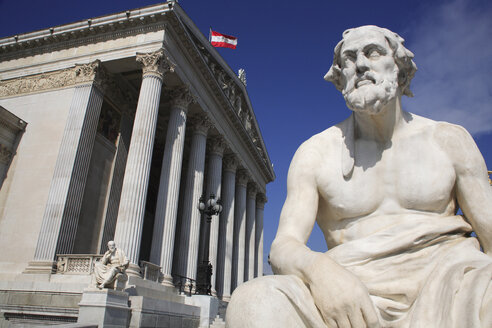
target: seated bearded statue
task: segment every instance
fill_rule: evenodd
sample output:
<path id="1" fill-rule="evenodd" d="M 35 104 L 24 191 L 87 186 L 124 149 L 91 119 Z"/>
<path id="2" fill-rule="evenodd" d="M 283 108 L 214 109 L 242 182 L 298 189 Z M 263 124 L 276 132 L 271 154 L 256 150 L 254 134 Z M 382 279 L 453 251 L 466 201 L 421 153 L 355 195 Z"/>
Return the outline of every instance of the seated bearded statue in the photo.
<path id="1" fill-rule="evenodd" d="M 411 52 L 405 48 L 401 37 L 386 29 L 373 26 L 364 26 L 344 31 L 342 40 L 336 47 L 332 66 L 325 77 L 341 91 L 352 113 L 346 120 L 310 138 L 299 147 L 291 163 L 287 180 L 287 197 L 281 213 L 277 234 L 271 246 L 270 259 L 274 274 L 249 281 L 235 289 L 227 310 L 226 321 L 228 327 L 330 327 L 334 328 L 385 327 L 440 327 L 445 328 L 492 327 L 492 189 L 489 184 L 485 162 L 472 138 L 464 128 L 444 122 L 438 122 L 404 111 L 401 102 L 402 95 L 412 96 L 409 85 L 417 69 Z M 305 245 L 316 221 L 326 238 L 328 252 L 314 252 Z"/>
<path id="2" fill-rule="evenodd" d="M 124 274 L 129 265 L 129 261 L 122 250 L 117 248 L 114 241 L 108 241 L 108 250 L 102 257 L 101 261 L 97 262 L 94 269 L 94 274 L 96 282 L 96 287 L 102 289 L 111 285 L 116 279 L 118 274 Z"/>

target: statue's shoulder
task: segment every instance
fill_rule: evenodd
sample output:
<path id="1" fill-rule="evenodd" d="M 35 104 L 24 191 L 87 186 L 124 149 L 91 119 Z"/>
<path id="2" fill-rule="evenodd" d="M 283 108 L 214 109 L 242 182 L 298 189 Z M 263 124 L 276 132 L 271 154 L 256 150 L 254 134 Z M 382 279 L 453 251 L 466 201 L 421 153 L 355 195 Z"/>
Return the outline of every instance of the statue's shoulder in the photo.
<path id="1" fill-rule="evenodd" d="M 351 129 L 350 124 L 349 119 L 348 119 L 328 128 L 323 131 L 319 133 L 314 135 L 303 143 L 301 147 L 313 148 L 325 151 L 333 148 L 340 144 L 348 130 Z"/>
<path id="2" fill-rule="evenodd" d="M 466 138 L 471 137 L 467 130 L 463 127 L 459 125 L 443 121 L 437 121 L 414 114 L 407 113 L 410 115 L 412 122 L 414 126 L 414 130 L 421 133 L 425 132 L 430 134 L 438 140 L 446 140 L 465 137 Z"/>
<path id="3" fill-rule="evenodd" d="M 474 147 L 475 143 L 469 132 L 463 127 L 459 125 L 443 121 L 436 121 L 413 114 L 412 115 L 415 120 L 415 124 L 421 132 L 428 134 L 444 151 L 454 153 L 458 150 L 466 152 L 470 147 Z"/>

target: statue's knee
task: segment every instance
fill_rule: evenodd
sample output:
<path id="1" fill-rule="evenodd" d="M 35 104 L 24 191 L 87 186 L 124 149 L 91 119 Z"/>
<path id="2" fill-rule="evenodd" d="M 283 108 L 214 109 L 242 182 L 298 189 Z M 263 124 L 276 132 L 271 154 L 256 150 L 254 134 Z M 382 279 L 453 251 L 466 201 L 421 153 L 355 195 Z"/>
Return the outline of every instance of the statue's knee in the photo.
<path id="1" fill-rule="evenodd" d="M 265 299 L 266 296 L 272 297 L 272 284 L 267 283 L 269 279 L 259 278 L 247 282 L 242 284 L 236 288 L 232 295 L 231 302 L 243 302 L 254 305 L 251 300 L 256 299 Z"/>

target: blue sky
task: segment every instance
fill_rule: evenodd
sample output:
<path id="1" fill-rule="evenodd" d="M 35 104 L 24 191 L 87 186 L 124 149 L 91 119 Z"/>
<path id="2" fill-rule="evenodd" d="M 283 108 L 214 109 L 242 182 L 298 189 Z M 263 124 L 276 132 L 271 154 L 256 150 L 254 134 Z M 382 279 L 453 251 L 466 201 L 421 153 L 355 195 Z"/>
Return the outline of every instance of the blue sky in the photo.
<path id="1" fill-rule="evenodd" d="M 217 49 L 234 71 L 244 67 L 247 74 L 248 91 L 277 176 L 276 181 L 268 185 L 268 202 L 265 208 L 265 259 L 275 234 L 281 209 L 286 193 L 286 176 L 290 161 L 297 148 L 304 140 L 342 120 L 350 114 L 341 95 L 331 84 L 324 81 L 323 77 L 331 65 L 334 47 L 345 29 L 370 24 L 388 28 L 400 34 L 406 41 L 406 45 L 414 54 L 418 70 L 412 84 L 415 97 L 403 99 L 404 108 L 419 115 L 463 125 L 472 133 L 489 167 L 492 171 L 492 84 L 489 77 L 492 72 L 492 3 L 483 0 L 419 1 L 329 1 L 323 0 L 301 1 L 279 1 L 183 0 L 178 2 L 207 37 L 209 26 L 220 32 L 238 37 L 238 49 Z M 59 1 L 0 0 L 0 37 L 13 35 L 157 3 L 153 1 L 109 0 Z M 322 236 L 316 228 L 308 244 L 312 249 L 322 251 L 327 249 Z"/>

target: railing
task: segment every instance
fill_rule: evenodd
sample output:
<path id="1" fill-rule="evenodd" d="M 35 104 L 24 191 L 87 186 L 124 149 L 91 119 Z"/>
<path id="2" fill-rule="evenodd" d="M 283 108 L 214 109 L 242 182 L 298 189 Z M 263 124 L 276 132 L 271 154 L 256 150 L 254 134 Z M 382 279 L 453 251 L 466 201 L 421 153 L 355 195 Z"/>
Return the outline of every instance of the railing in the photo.
<path id="1" fill-rule="evenodd" d="M 188 294 L 188 296 L 191 296 L 196 293 L 196 280 L 183 276 L 177 274 L 173 274 L 173 277 L 179 282 L 175 283 L 175 285 L 179 290 L 180 295 L 181 294 Z"/>
<path id="2" fill-rule="evenodd" d="M 160 282 L 161 272 L 161 267 L 150 262 L 144 261 L 140 262 L 141 266 L 141 270 L 143 274 L 143 279 L 148 280 L 150 280 L 156 282 Z"/>
<path id="3" fill-rule="evenodd" d="M 97 254 L 60 254 L 56 256 L 58 257 L 56 274 L 93 274 L 94 270 L 95 263 L 101 259 L 103 255 Z"/>

